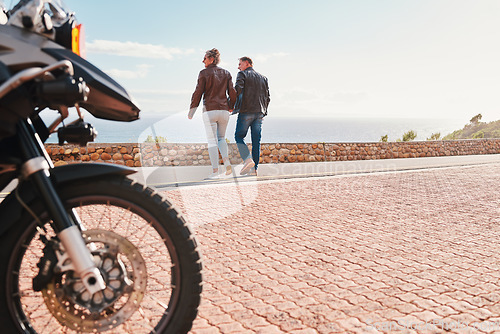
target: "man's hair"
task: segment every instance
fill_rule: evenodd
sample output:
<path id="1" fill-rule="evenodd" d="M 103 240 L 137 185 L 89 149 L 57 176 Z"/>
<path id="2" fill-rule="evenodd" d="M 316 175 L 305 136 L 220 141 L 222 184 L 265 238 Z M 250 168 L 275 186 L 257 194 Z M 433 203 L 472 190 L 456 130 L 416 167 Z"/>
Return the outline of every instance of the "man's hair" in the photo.
<path id="1" fill-rule="evenodd" d="M 208 57 L 213 58 L 214 60 L 213 64 L 215 65 L 219 64 L 220 60 L 220 52 L 215 48 L 214 48 L 210 50 L 207 50 L 205 55 Z"/>
<path id="2" fill-rule="evenodd" d="M 242 57 L 238 59 L 242 61 L 247 61 L 251 67 L 252 65 L 253 67 L 253 62 L 251 58 L 244 56 L 246 57 Z"/>

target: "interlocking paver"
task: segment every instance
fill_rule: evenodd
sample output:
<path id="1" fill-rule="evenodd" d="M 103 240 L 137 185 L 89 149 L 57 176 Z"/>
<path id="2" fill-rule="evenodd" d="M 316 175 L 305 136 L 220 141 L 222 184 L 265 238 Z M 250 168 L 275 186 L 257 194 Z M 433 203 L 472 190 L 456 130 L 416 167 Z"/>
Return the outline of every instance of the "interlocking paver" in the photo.
<path id="1" fill-rule="evenodd" d="M 194 229 L 203 254 L 205 283 L 199 315 L 193 326 L 193 333 L 211 332 L 216 333 L 311 333 L 446 332 L 466 333 L 500 331 L 500 183 L 500 163 L 486 165 L 333 177 L 224 184 L 181 188 L 163 192 L 182 210 Z M 479 324 L 488 330 L 478 330 Z"/>

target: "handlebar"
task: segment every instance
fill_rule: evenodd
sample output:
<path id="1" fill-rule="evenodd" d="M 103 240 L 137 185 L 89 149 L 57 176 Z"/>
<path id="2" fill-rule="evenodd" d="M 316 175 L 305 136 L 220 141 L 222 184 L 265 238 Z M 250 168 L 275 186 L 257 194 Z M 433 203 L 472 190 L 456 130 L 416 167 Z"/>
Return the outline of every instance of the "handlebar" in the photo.
<path id="1" fill-rule="evenodd" d="M 64 69 L 71 77 L 74 73 L 73 66 L 71 62 L 67 60 L 63 60 L 47 66 L 43 68 L 37 67 L 29 68 L 22 71 L 18 73 L 11 77 L 0 86 L 0 99 L 12 91 L 20 86 L 24 83 L 34 79 L 40 77 L 46 73 L 56 70 L 60 69 Z"/>

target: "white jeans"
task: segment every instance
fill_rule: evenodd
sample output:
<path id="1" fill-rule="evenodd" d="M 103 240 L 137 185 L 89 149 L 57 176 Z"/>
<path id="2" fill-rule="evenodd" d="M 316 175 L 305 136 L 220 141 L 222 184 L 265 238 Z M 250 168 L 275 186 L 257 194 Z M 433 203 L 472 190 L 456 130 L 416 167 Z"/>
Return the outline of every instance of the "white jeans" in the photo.
<path id="1" fill-rule="evenodd" d="M 229 112 L 226 110 L 212 110 L 203 112 L 203 118 L 205 126 L 208 143 L 208 150 L 211 163 L 213 169 L 218 169 L 219 161 L 219 156 L 218 152 L 219 150 L 224 161 L 228 159 L 228 148 L 225 136 L 227 126 L 229 119 Z"/>

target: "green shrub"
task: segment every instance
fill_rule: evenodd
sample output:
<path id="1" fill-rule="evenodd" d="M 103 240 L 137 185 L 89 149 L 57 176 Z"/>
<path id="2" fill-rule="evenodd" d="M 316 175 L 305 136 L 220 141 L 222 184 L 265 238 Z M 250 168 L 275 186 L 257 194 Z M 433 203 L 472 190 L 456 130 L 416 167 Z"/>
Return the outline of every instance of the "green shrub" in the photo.
<path id="1" fill-rule="evenodd" d="M 495 130 L 491 132 L 491 138 L 500 138 L 500 130 Z"/>
<path id="2" fill-rule="evenodd" d="M 440 140 L 441 136 L 441 134 L 439 133 L 434 133 L 428 138 L 427 139 L 428 141 L 435 140 Z"/>
<path id="3" fill-rule="evenodd" d="M 144 142 L 147 143 L 167 143 L 167 139 L 165 137 L 161 136 L 155 136 L 153 139 L 153 136 L 149 135 L 148 136 Z"/>
<path id="4" fill-rule="evenodd" d="M 475 139 L 479 139 L 484 138 L 485 134 L 483 130 L 481 130 L 473 134 L 472 138 Z"/>
<path id="5" fill-rule="evenodd" d="M 443 136 L 443 140 L 452 140 L 459 139 L 461 138 L 463 134 L 463 130 L 457 130 L 452 133 L 447 135 L 444 138 Z"/>
<path id="6" fill-rule="evenodd" d="M 412 141 L 417 137 L 417 133 L 412 130 L 410 130 L 403 134 L 402 141 L 406 142 L 408 141 Z"/>

